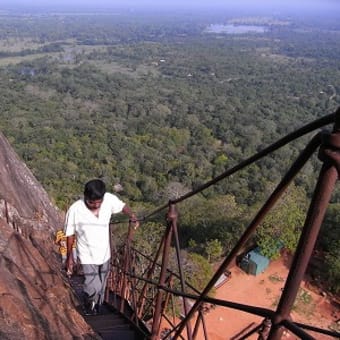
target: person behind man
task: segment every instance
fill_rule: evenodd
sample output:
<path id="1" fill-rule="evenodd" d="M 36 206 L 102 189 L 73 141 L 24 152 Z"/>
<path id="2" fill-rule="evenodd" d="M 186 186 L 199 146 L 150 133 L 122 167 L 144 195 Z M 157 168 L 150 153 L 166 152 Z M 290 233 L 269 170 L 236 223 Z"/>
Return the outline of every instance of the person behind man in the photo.
<path id="1" fill-rule="evenodd" d="M 111 255 L 109 226 L 111 215 L 122 212 L 128 216 L 136 229 L 139 225 L 136 216 L 127 205 L 116 196 L 106 191 L 105 183 L 99 179 L 93 179 L 85 184 L 84 191 L 84 198 L 78 200 L 71 205 L 66 215 L 64 232 L 67 237 L 67 272 L 71 275 L 73 271 L 74 260 L 72 254 L 72 246 L 76 236 L 77 242 L 77 246 L 78 258 L 82 266 L 85 278 L 83 287 L 84 295 L 84 305 L 86 314 L 96 314 L 99 310 L 102 303 L 103 303 L 106 284 L 110 268 L 110 259 Z"/>
<path id="2" fill-rule="evenodd" d="M 62 267 L 64 269 L 66 268 L 67 252 L 67 239 L 63 230 L 58 230 L 56 234 L 56 236 L 55 243 L 59 245 L 59 253 L 61 257 Z"/>

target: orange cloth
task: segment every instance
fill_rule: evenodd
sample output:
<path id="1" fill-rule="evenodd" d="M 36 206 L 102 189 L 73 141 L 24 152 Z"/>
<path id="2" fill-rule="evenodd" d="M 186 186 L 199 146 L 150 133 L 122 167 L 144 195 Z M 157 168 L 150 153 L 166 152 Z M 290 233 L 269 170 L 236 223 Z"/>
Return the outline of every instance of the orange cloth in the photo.
<path id="1" fill-rule="evenodd" d="M 59 252 L 62 256 L 66 256 L 67 254 L 67 238 L 62 230 L 58 230 L 56 234 L 56 238 L 55 243 L 59 245 Z"/>

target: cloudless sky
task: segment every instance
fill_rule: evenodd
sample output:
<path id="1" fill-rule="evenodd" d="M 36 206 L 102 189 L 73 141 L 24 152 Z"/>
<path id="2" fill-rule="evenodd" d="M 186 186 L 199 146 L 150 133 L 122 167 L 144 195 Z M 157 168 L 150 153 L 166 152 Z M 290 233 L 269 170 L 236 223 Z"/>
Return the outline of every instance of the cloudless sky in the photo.
<path id="1" fill-rule="evenodd" d="M 338 0 L 0 0 L 0 9 L 6 6 L 17 7 L 15 6 L 34 7 L 66 7 L 89 8 L 87 7 L 95 8 L 134 7 L 164 8 L 165 7 L 179 8 L 184 7 L 199 8 L 206 7 L 210 8 L 219 7 L 238 6 L 253 7 L 286 8 L 307 9 L 316 8 L 325 9 L 340 3 Z"/>
<path id="2" fill-rule="evenodd" d="M 340 0 L 0 0 L 0 10 L 21 11 L 28 12 L 32 11 L 55 12 L 102 12 L 109 13 L 120 9 L 149 11 L 158 10 L 156 11 L 184 10 L 188 13 L 192 14 L 196 11 L 215 12 L 223 13 L 223 9 L 232 12 L 239 12 L 243 15 L 250 16 L 255 15 L 270 16 L 274 14 L 288 15 L 328 17 L 332 17 L 340 20 Z"/>

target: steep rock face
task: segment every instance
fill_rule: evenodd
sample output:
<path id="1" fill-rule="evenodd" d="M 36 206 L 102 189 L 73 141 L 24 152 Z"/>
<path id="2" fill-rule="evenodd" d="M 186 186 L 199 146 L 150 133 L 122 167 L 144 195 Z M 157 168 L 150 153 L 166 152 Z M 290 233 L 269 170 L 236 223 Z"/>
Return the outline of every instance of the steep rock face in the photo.
<path id="1" fill-rule="evenodd" d="M 76 309 L 77 302 L 70 289 L 67 281 L 60 272 L 60 265 L 54 240 L 55 230 L 61 226 L 62 220 L 60 214 L 53 206 L 49 200 L 48 195 L 29 170 L 20 160 L 6 140 L 0 132 L 0 299 L 0 339 L 90 339 L 95 337 L 92 331 L 79 314 Z"/>
<path id="2" fill-rule="evenodd" d="M 60 217 L 58 213 L 51 203 L 46 192 L 27 167 L 18 157 L 1 132 L 0 135 L 0 216 L 6 218 L 7 222 L 17 228 L 16 224 L 32 224 L 32 228 L 40 230 L 41 224 L 35 222 L 44 222 L 44 228 L 48 228 L 51 232 L 60 222 Z"/>

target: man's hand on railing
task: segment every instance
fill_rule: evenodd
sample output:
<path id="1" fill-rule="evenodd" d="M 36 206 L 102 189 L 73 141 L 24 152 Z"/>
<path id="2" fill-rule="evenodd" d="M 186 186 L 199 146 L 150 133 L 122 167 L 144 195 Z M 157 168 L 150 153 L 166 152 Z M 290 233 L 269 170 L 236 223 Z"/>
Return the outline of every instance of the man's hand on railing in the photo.
<path id="1" fill-rule="evenodd" d="M 140 225 L 140 223 L 138 219 L 134 213 L 132 214 L 131 215 L 129 221 L 133 227 L 135 231 Z"/>

